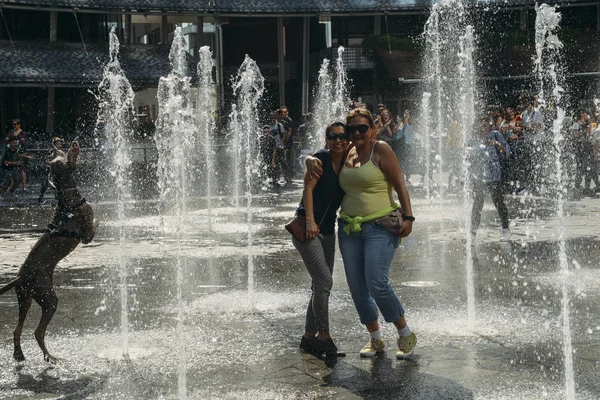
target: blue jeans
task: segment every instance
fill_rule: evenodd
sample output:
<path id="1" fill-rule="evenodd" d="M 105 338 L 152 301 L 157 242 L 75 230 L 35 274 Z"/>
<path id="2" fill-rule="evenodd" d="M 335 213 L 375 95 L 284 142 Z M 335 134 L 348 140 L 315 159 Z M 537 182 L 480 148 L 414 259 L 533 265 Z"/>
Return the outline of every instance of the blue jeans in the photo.
<path id="1" fill-rule="evenodd" d="M 363 223 L 361 231 L 347 235 L 342 228 L 348 224 L 340 218 L 338 233 L 339 245 L 343 260 L 346 278 L 354 303 L 362 324 L 368 324 L 378 320 L 378 307 L 386 322 L 394 322 L 404 315 L 404 311 L 398 298 L 391 286 L 388 278 L 391 264 L 399 242 L 399 236 L 374 223 Z"/>

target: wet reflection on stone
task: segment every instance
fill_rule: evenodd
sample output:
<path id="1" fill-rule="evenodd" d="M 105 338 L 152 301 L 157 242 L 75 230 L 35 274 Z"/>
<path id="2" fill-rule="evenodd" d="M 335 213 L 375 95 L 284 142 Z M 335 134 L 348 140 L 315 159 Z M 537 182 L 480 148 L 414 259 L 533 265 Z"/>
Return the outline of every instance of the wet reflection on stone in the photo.
<path id="1" fill-rule="evenodd" d="M 323 380 L 329 386 L 339 386 L 362 398 L 423 400 L 440 399 L 466 400 L 474 398 L 472 391 L 451 380 L 419 371 L 418 360 L 409 360 L 399 363 L 382 355 L 371 360 L 366 370 L 344 362 L 338 362 L 330 375 L 326 376 Z"/>
<path id="2" fill-rule="evenodd" d="M 298 181 L 291 190 L 255 198 L 255 304 L 248 304 L 244 217 L 222 197 L 213 199 L 214 232 L 202 231 L 208 217 L 202 198 L 192 198 L 181 250 L 187 266 L 182 293 L 186 306 L 185 348 L 189 397 L 226 399 L 351 398 L 403 398 L 559 399 L 564 392 L 559 286 L 554 216 L 537 215 L 536 219 L 513 221 L 511 242 L 499 243 L 499 222 L 492 204 L 486 204 L 474 248 L 474 278 L 477 318 L 474 330 L 467 327 L 464 232 L 459 228 L 460 203 L 449 199 L 441 208 L 426 201 L 417 191 L 412 206 L 419 220 L 412 235 L 401 243 L 389 277 L 405 306 L 418 342 L 413 359 L 403 363 L 394 359 L 396 331 L 389 323 L 382 326 L 387 353 L 375 360 L 363 360 L 357 355 L 368 337 L 355 312 L 345 280 L 340 254 L 336 254 L 330 316 L 333 337 L 339 349 L 348 355 L 334 363 L 301 353 L 298 347 L 303 330 L 305 309 L 310 294 L 308 273 L 282 226 L 293 212 L 302 192 Z M 177 313 L 175 276 L 169 252 L 175 242 L 163 239 L 157 230 L 154 203 L 142 202 L 132 205 L 135 217 L 118 222 L 109 203 L 95 205 L 102 216 L 96 242 L 79 248 L 58 265 L 54 278 L 60 305 L 46 337 L 60 359 L 56 368 L 39 377 L 45 366 L 32 334 L 40 313 L 35 307 L 25 325 L 23 347 L 27 358 L 20 373 L 15 372 L 9 345 L 0 347 L 0 398 L 175 398 L 177 394 L 177 345 L 173 330 Z M 565 221 L 567 254 L 571 269 L 566 279 L 571 297 L 574 356 L 578 399 L 596 399 L 600 394 L 596 371 L 600 360 L 599 294 L 600 224 L 595 223 L 600 207 L 590 200 L 569 205 L 570 217 Z M 120 308 L 116 253 L 118 223 L 127 224 L 135 234 L 127 249 L 133 263 L 128 288 L 130 296 L 130 344 L 136 352 L 129 362 L 117 359 L 120 337 Z M 4 283 L 14 276 L 38 234 L 4 234 L 0 249 L 5 256 L 0 263 L 0 278 Z M 23 208 L 0 213 L 0 228 L 10 228 L 14 221 L 43 226 L 52 212 L 43 208 L 30 210 Z M 17 311 L 13 292 L 0 297 L 0 311 L 5 317 L 0 325 L 0 337 L 7 341 L 12 337 Z"/>

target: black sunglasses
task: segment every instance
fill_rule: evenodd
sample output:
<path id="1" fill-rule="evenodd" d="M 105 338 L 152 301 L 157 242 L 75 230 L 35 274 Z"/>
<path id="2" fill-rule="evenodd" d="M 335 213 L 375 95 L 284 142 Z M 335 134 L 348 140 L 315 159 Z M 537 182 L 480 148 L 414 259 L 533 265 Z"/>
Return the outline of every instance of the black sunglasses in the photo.
<path id="1" fill-rule="evenodd" d="M 369 128 L 369 126 L 365 124 L 355 125 L 347 125 L 345 126 L 345 130 L 346 134 L 351 135 L 358 131 L 359 133 L 363 134 L 367 132 Z"/>
<path id="2" fill-rule="evenodd" d="M 326 136 L 327 140 L 335 141 L 336 139 L 340 139 L 341 141 L 345 141 L 349 140 L 349 136 L 347 133 L 341 134 L 327 133 Z"/>

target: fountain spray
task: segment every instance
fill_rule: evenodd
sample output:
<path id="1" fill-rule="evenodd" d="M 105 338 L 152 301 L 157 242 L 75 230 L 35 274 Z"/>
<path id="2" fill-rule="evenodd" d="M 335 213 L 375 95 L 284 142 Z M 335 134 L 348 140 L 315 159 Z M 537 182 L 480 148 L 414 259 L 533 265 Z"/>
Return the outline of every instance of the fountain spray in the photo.
<path id="1" fill-rule="evenodd" d="M 169 57 L 172 69 L 168 76 L 160 78 L 158 90 L 159 111 L 155 138 L 158 152 L 158 180 L 163 217 L 163 228 L 175 235 L 176 249 L 175 259 L 178 314 L 177 315 L 178 393 L 179 399 L 185 399 L 187 395 L 185 351 L 184 345 L 186 341 L 183 336 L 184 318 L 183 284 L 185 267 L 181 249 L 181 245 L 185 232 L 185 222 L 187 210 L 189 172 L 188 168 L 194 156 L 194 144 L 196 131 L 193 108 L 190 99 L 190 79 L 188 75 L 187 46 L 180 27 L 176 27 Z M 164 223 L 167 211 L 174 214 Z M 173 209 L 167 209 L 168 204 Z"/>
<path id="2" fill-rule="evenodd" d="M 202 46 L 199 52 L 199 61 L 197 66 L 198 80 L 198 90 L 197 113 L 198 130 L 200 133 L 204 150 L 204 157 L 206 165 L 206 191 L 208 215 L 208 230 L 212 232 L 212 206 L 213 184 L 213 171 L 215 171 L 215 154 L 213 146 L 213 140 L 215 129 L 215 121 L 214 117 L 216 110 L 213 99 L 216 89 L 212 76 L 213 62 L 211 49 L 207 46 Z"/>
<path id="3" fill-rule="evenodd" d="M 244 179 L 247 214 L 248 287 L 249 304 L 253 304 L 254 290 L 254 269 L 252 249 L 253 241 L 252 219 L 253 215 L 252 204 L 252 189 L 254 178 L 259 172 L 259 166 L 256 159 L 256 155 L 258 151 L 258 145 L 262 132 L 259 122 L 258 113 L 258 105 L 264 91 L 264 79 L 255 61 L 247 55 L 232 82 L 234 96 L 237 100 L 230 115 L 230 132 L 233 136 L 234 150 L 234 167 L 236 190 L 236 207 L 239 207 L 239 191 L 242 179 Z"/>
<path id="4" fill-rule="evenodd" d="M 561 305 L 564 365 L 566 400 L 575 400 L 575 393 L 572 340 L 569 315 L 570 311 L 569 302 L 569 296 L 567 284 L 570 274 L 566 252 L 564 220 L 565 187 L 563 183 L 562 146 L 563 136 L 561 130 L 562 124 L 565 114 L 561 101 L 564 88 L 560 56 L 563 45 L 557 35 L 562 15 L 556 11 L 556 7 L 543 4 L 540 6 L 536 5 L 536 35 L 536 56 L 534 60 L 534 70 L 538 79 L 540 103 L 556 107 L 556 117 L 553 122 L 552 135 L 553 152 L 547 156 L 554 162 L 557 191 L 557 216 L 560 222 L 558 226 L 559 266 L 561 289 Z M 544 97 L 547 92 L 553 97 L 553 105 Z"/>
<path id="5" fill-rule="evenodd" d="M 96 131 L 103 130 L 114 145 L 114 151 L 112 160 L 111 175 L 114 179 L 117 197 L 117 216 L 119 221 L 125 221 L 125 203 L 131 199 L 130 192 L 131 181 L 130 170 L 131 163 L 130 144 L 133 134 L 132 122 L 134 117 L 134 92 L 121 67 L 118 58 L 120 44 L 113 27 L 109 34 L 109 61 L 104 68 L 103 77 L 98 87 L 98 105 L 99 109 L 96 124 Z M 128 272 L 128 260 L 125 254 L 126 250 L 127 236 L 125 225 L 121 223 L 119 227 L 119 242 L 118 253 L 120 284 L 121 314 L 121 336 L 122 354 L 125 359 L 129 356 L 128 321 L 128 290 L 127 286 Z"/>

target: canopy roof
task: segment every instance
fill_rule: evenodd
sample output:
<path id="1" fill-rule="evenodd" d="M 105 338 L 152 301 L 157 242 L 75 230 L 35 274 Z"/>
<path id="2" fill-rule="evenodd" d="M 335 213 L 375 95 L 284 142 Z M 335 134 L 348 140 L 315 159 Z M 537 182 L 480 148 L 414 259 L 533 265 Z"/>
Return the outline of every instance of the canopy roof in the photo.
<path id="1" fill-rule="evenodd" d="M 178 12 L 183 13 L 197 13 L 210 15 L 255 14 L 328 14 L 404 12 L 427 8 L 437 2 L 446 0 L 2 0 L 3 7 L 67 10 L 76 9 L 81 12 L 137 12 L 149 14 L 154 13 Z M 503 6 L 533 6 L 536 0 L 470 0 L 475 5 L 486 5 L 497 4 Z M 596 2 L 588 0 L 550 0 L 545 3 L 596 4 Z"/>
<path id="2" fill-rule="evenodd" d="M 27 41 L 16 41 L 14 52 L 10 42 L 0 40 L 0 84 L 13 86 L 21 84 L 29 85 L 86 86 L 97 85 L 102 78 L 104 65 L 108 62 L 108 45 L 100 45 L 88 44 L 85 49 L 81 43 L 75 43 Z M 160 77 L 168 74 L 171 69 L 168 58 L 169 48 L 165 46 L 153 45 L 154 46 L 125 44 L 120 47 L 119 60 L 129 80 L 136 86 L 142 86 L 155 87 Z M 190 74 L 195 71 L 191 67 Z"/>

